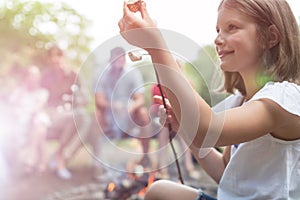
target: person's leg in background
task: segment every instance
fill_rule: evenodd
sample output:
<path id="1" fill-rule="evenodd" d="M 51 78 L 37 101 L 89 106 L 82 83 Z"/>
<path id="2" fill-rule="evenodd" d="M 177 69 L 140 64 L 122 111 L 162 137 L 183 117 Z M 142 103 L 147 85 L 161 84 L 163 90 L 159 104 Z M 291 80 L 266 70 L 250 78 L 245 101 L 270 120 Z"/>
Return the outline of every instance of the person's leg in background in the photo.
<path id="1" fill-rule="evenodd" d="M 158 145 L 159 149 L 158 156 L 158 167 L 160 174 L 159 174 L 162 179 L 166 179 L 169 178 L 168 163 L 168 153 L 169 147 L 168 149 L 169 137 L 169 133 L 168 128 L 164 127 L 163 126 L 158 134 Z"/>
<path id="2" fill-rule="evenodd" d="M 24 150 L 23 150 L 25 154 L 22 157 L 26 159 L 22 162 L 25 174 L 27 174 L 35 172 L 44 172 L 46 169 L 47 163 L 46 165 L 47 160 L 46 141 L 47 132 L 48 128 L 51 124 L 49 116 L 44 112 L 38 112 L 33 115 L 31 121 L 30 119 L 28 135 Z"/>
<path id="3" fill-rule="evenodd" d="M 74 134 L 72 139 L 69 144 L 68 147 L 64 153 L 64 158 L 67 163 L 76 155 L 82 146 L 84 146 L 90 133 L 91 133 L 92 123 L 90 115 L 88 113 L 85 108 L 81 108 L 73 111 L 73 114 L 75 122 L 76 134 Z"/>
<path id="4" fill-rule="evenodd" d="M 101 157 L 103 153 L 103 148 L 105 141 L 105 137 L 106 137 L 110 138 L 114 136 L 111 130 L 111 123 L 108 122 L 108 117 L 106 112 L 105 109 L 101 109 L 99 108 L 95 110 L 95 115 L 92 120 L 91 125 L 90 133 L 88 139 L 89 140 L 92 147 L 93 158 L 92 163 L 92 178 L 96 180 L 101 180 L 105 172 L 105 168 L 103 166 L 101 162 Z"/>
<path id="5" fill-rule="evenodd" d="M 72 178 L 72 174 L 71 173 L 67 168 L 67 163 L 65 159 L 65 154 L 64 156 L 65 149 L 72 139 L 76 133 L 76 127 L 74 123 L 73 116 L 71 112 L 66 112 L 68 113 L 60 113 L 55 119 L 52 126 L 55 126 L 54 130 L 56 131 L 58 146 L 56 150 L 54 152 L 50 159 L 50 164 L 49 162 L 50 167 L 56 174 L 59 178 L 64 179 L 68 179 Z"/>
<path id="6" fill-rule="evenodd" d="M 140 126 L 139 129 L 139 140 L 141 143 L 143 156 L 139 162 L 143 167 L 148 166 L 148 168 L 151 164 L 151 161 L 148 154 L 150 149 L 151 133 L 151 127 L 149 114 L 146 108 L 144 107 L 142 107 L 136 111 L 133 115 L 133 119 L 136 124 L 136 125 Z"/>

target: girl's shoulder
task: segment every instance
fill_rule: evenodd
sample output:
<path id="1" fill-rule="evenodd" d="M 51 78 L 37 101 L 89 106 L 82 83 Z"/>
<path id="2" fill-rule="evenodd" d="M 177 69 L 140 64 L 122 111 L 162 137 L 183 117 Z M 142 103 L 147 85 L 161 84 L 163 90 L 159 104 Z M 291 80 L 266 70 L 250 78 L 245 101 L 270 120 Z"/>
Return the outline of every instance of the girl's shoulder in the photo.
<path id="1" fill-rule="evenodd" d="M 265 98 L 269 99 L 273 101 L 279 105 L 284 109 L 289 112 L 296 115 L 300 116 L 300 85 L 286 81 L 282 81 L 284 82 L 269 82 L 250 99 L 249 102 L 255 100 L 257 100 Z"/>

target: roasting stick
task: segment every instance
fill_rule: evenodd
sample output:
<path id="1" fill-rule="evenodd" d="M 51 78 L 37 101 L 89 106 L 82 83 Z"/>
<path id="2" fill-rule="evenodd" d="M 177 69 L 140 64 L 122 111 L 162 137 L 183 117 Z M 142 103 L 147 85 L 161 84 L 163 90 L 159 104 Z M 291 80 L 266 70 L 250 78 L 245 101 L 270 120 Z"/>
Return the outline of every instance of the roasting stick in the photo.
<path id="1" fill-rule="evenodd" d="M 172 126 L 170 122 L 168 122 L 168 124 L 169 140 L 172 150 L 173 153 L 175 158 L 175 161 L 178 173 L 178 178 L 183 185 L 184 183 L 182 175 L 181 170 L 178 159 L 177 155 L 173 142 L 173 137 L 176 133 L 173 131 Z M 158 85 L 157 83 L 162 99 L 163 103 L 163 105 L 166 111 L 166 115 L 168 116 L 168 112 L 166 102 L 165 97 L 163 93 L 161 83 L 160 85 L 160 80 L 157 73 L 156 69 L 155 68 L 155 73 L 157 81 Z"/>
<path id="2" fill-rule="evenodd" d="M 178 173 L 178 178 L 183 185 L 184 183 L 184 181 L 182 175 L 181 170 L 178 159 L 177 155 L 173 142 L 173 137 L 176 133 L 173 131 L 172 126 L 170 122 L 168 122 L 168 124 L 169 140 L 171 147 L 175 160 L 176 165 Z M 158 87 L 162 98 L 163 104 L 164 107 L 166 111 L 166 115 L 168 116 L 168 112 L 167 108 L 166 101 L 162 88 L 158 74 L 156 68 L 154 68 L 156 78 Z M 128 54 L 131 60 L 131 61 L 135 62 L 136 61 L 142 60 L 142 56 L 145 55 L 150 55 L 148 54 L 136 54 L 132 52 L 129 52 Z"/>

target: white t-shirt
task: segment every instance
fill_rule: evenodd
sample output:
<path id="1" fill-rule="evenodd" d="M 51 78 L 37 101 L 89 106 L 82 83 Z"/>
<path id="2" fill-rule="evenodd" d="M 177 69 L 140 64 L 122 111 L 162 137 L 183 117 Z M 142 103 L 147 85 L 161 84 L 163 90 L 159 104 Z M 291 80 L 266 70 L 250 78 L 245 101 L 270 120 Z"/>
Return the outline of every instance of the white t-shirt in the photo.
<path id="1" fill-rule="evenodd" d="M 231 149 L 231 158 L 225 170 L 220 182 L 218 190 L 218 200 L 248 200 L 252 199 L 269 200 L 277 200 L 281 199 L 296 200 L 300 200 L 300 140 L 288 141 L 282 140 L 275 138 L 270 134 L 265 135 L 252 141 L 241 143 L 237 148 L 234 144 Z M 300 116 L 300 86 L 289 82 L 269 82 L 258 92 L 253 97 L 250 101 L 266 98 L 270 99 L 275 102 L 287 111 L 295 115 Z"/>

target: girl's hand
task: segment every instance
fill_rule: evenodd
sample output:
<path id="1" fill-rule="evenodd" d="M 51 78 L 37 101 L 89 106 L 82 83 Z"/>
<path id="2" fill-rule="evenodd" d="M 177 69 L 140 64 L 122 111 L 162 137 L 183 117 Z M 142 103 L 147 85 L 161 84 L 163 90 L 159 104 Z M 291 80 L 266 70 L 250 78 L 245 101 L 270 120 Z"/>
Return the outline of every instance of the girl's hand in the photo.
<path id="1" fill-rule="evenodd" d="M 168 124 L 171 123 L 172 129 L 175 132 L 177 132 L 179 128 L 179 124 L 177 119 L 174 114 L 171 106 L 168 100 L 169 99 L 165 99 L 167 108 L 167 111 L 164 107 L 162 97 L 157 95 L 153 97 L 154 101 L 155 104 L 159 104 L 160 105 L 159 109 L 158 114 L 160 118 L 160 123 L 166 127 L 168 127 Z"/>
<path id="2" fill-rule="evenodd" d="M 124 2 L 123 9 L 123 16 L 118 23 L 122 37 L 129 43 L 135 46 L 142 48 L 146 50 L 155 49 L 160 49 L 165 46 L 161 45 L 164 44 L 162 36 L 160 32 L 157 28 L 155 23 L 150 17 L 147 11 L 145 2 L 141 1 L 141 8 L 139 11 L 141 15 L 141 18 L 138 18 L 134 13 L 129 10 L 127 2 Z"/>

